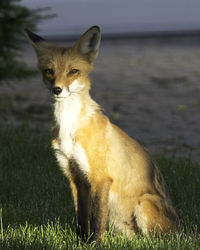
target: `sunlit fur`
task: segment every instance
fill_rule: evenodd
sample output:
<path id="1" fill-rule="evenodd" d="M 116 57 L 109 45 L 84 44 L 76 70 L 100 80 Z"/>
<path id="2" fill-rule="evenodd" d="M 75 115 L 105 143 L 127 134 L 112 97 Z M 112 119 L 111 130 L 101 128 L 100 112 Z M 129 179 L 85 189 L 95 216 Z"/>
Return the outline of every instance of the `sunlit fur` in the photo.
<path id="1" fill-rule="evenodd" d="M 146 151 L 141 145 L 127 135 L 119 128 L 110 122 L 109 118 L 102 113 L 98 105 L 91 98 L 89 93 L 90 85 L 90 81 L 88 76 L 92 69 L 92 63 L 97 54 L 100 41 L 100 33 L 99 28 L 95 26 L 87 31 L 73 47 L 69 48 L 62 48 L 43 41 L 35 43 L 31 41 L 38 55 L 38 65 L 43 74 L 44 79 L 51 91 L 54 86 L 62 87 L 62 91 L 60 95 L 54 95 L 55 102 L 54 104 L 55 124 L 53 135 L 52 145 L 55 151 L 59 164 L 69 181 L 73 196 L 77 222 L 77 232 L 84 238 L 88 236 L 88 233 L 92 233 L 95 240 L 103 239 L 106 230 L 109 224 L 113 224 L 116 231 L 124 232 L 130 237 L 135 233 L 144 233 L 149 235 L 153 230 L 159 231 L 163 233 L 174 230 L 177 219 L 176 213 L 173 208 L 162 176 Z M 54 70 L 54 76 L 45 71 L 48 68 Z M 74 74 L 68 73 L 73 69 L 80 70 Z"/>

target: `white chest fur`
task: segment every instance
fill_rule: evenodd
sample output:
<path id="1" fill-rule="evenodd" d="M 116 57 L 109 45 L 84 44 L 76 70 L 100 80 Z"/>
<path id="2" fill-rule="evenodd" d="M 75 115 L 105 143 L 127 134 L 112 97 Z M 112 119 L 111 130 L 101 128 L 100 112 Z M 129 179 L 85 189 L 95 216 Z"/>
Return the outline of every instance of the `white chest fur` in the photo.
<path id="1" fill-rule="evenodd" d="M 57 144 L 53 146 L 56 151 L 56 155 L 59 163 L 61 167 L 65 173 L 67 172 L 68 160 L 71 159 L 75 160 L 80 168 L 84 172 L 89 172 L 89 165 L 84 150 L 79 142 L 75 141 L 75 133 L 78 128 L 80 120 L 80 114 L 82 107 L 82 103 L 80 98 L 78 94 L 71 94 L 71 95 L 55 103 L 55 109 L 54 113 L 56 122 L 59 129 Z"/>

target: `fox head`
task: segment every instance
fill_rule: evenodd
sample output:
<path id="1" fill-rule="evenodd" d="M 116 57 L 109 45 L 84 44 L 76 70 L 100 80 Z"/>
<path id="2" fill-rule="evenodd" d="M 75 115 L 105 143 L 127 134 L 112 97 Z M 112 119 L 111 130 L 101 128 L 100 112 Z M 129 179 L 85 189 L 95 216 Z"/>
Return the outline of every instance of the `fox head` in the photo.
<path id="1" fill-rule="evenodd" d="M 72 93 L 78 93 L 90 90 L 90 82 L 88 76 L 92 69 L 93 60 L 95 59 L 98 54 L 99 47 L 101 38 L 100 30 L 98 26 L 93 26 L 83 34 L 77 42 L 71 47 L 66 48 L 64 47 L 60 47 L 48 42 L 41 37 L 27 29 L 25 30 L 26 36 L 34 48 L 36 52 L 38 59 L 38 66 L 43 75 L 43 79 L 45 83 L 52 93 L 57 100 L 65 98 Z"/>

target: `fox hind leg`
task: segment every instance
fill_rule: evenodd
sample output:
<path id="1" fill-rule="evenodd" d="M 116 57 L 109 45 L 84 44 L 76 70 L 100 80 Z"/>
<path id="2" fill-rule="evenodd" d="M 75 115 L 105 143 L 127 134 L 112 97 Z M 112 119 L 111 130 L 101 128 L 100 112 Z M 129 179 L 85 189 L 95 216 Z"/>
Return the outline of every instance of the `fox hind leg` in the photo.
<path id="1" fill-rule="evenodd" d="M 157 232 L 166 233 L 174 230 L 174 228 L 176 220 L 176 215 L 172 207 L 159 197 L 155 195 L 146 194 L 148 195 L 144 195 L 140 200 L 139 198 L 138 204 L 135 209 L 134 213 L 138 227 L 143 233 L 147 234 L 147 235 L 155 230 L 156 234 Z"/>

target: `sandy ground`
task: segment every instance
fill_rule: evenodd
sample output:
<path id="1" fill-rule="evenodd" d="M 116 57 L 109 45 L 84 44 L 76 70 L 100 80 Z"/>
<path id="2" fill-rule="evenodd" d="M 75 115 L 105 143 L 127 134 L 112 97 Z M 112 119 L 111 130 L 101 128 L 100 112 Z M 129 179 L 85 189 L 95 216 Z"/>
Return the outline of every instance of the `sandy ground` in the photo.
<path id="1" fill-rule="evenodd" d="M 131 136 L 142 143 L 152 154 L 160 153 L 171 156 L 176 156 L 191 157 L 195 161 L 200 159 L 200 54 L 200 38 L 191 37 L 187 38 L 132 39 L 122 40 L 118 39 L 102 41 L 100 52 L 95 64 L 94 70 L 91 76 L 93 85 L 91 93 L 93 97 L 104 109 L 113 122 L 117 124 Z M 52 113 L 48 93 L 41 80 L 41 75 L 26 80 L 13 82 L 10 87 L 5 84 L 0 86 L 0 123 L 8 123 L 19 125 L 27 122 L 36 129 L 42 129 L 50 126 L 52 119 Z M 35 67 L 36 63 L 36 58 L 33 50 L 28 44 L 24 44 L 24 49 L 22 55 L 22 59 L 30 65 Z M 67 45 L 69 43 L 62 41 L 56 43 Z"/>

